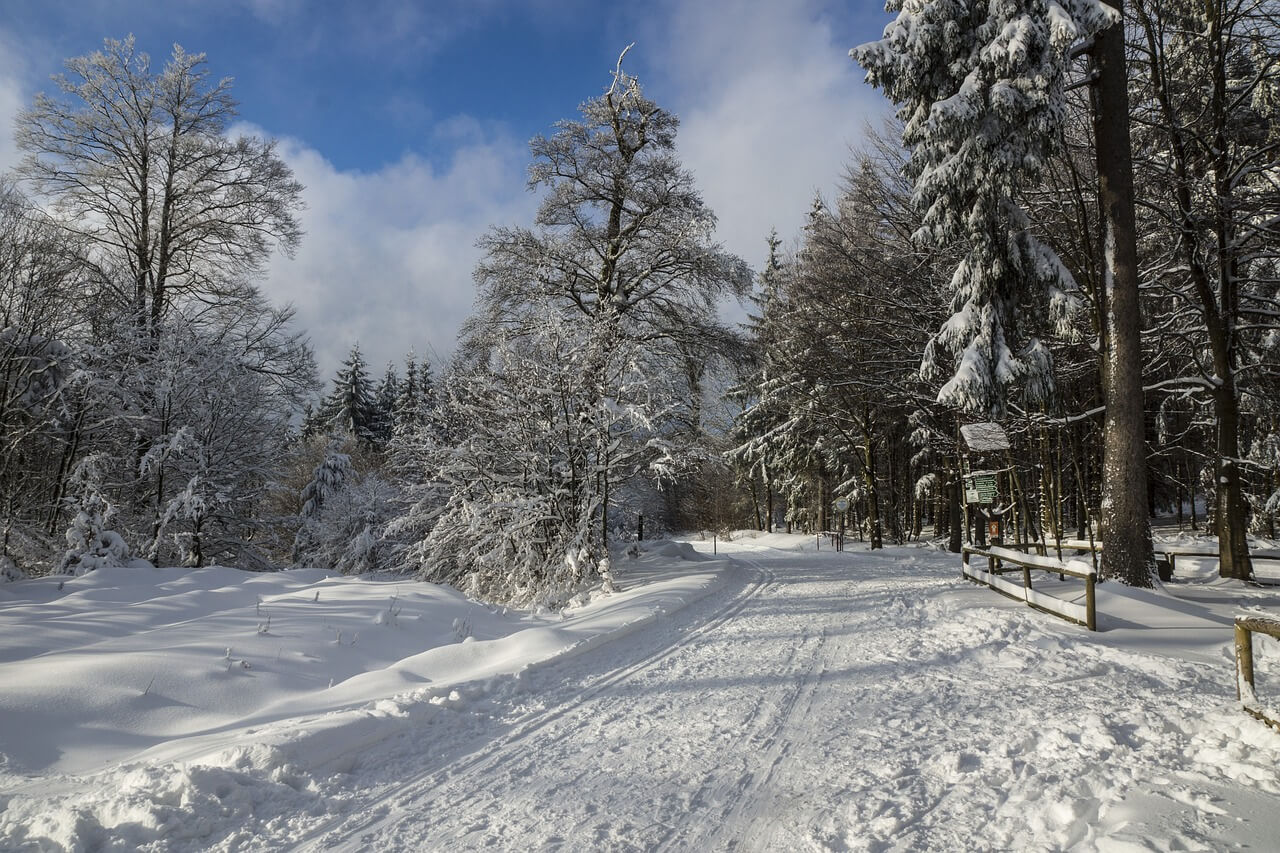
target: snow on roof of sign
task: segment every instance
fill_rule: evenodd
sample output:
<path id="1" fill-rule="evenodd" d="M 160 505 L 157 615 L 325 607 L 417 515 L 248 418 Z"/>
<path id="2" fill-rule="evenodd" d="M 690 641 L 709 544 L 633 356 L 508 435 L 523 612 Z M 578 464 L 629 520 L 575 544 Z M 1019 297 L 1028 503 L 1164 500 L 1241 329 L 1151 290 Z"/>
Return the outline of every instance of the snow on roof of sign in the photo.
<path id="1" fill-rule="evenodd" d="M 1007 435 L 999 424 L 990 422 L 960 426 L 960 431 L 965 443 L 970 450 L 977 452 L 985 452 L 1007 450 L 1011 448 Z"/>

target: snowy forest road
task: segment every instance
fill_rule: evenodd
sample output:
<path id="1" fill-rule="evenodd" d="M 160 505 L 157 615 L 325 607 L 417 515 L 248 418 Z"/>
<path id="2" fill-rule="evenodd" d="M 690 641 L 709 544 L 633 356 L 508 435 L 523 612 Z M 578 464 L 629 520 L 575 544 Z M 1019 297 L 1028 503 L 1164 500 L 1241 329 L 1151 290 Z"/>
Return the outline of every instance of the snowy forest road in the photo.
<path id="1" fill-rule="evenodd" d="M 457 711 L 368 749 L 346 778 L 343 809 L 291 838 L 293 849 L 714 850 L 1096 849 L 1102 841 L 1135 843 L 1137 849 L 1196 849 L 1265 843 L 1267 829 L 1249 820 L 1275 802 L 1274 749 L 1251 759 L 1243 747 L 1235 753 L 1225 704 L 1230 686 L 1203 665 L 1086 642 L 1082 631 L 957 583 L 951 561 L 923 549 L 836 553 L 772 549 L 748 542 L 721 544 L 737 561 L 723 589 L 626 637 L 524 675 L 503 696 L 460 696 Z"/>

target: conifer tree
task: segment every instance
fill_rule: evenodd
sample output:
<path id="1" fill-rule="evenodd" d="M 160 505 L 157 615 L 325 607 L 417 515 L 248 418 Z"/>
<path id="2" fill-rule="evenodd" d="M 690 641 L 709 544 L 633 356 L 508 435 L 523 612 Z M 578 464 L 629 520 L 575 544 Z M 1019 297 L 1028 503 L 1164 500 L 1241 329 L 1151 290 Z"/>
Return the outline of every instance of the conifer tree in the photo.
<path id="1" fill-rule="evenodd" d="M 334 377 L 332 392 L 321 404 L 317 412 L 317 421 L 332 435 L 339 436 L 343 435 L 350 436 L 365 444 L 371 444 L 376 440 L 377 420 L 377 402 L 358 342 L 351 349 L 345 362 Z"/>
<path id="2" fill-rule="evenodd" d="M 388 363 L 387 368 L 374 396 L 375 410 L 373 432 L 378 445 L 385 445 L 390 439 L 394 431 L 395 411 L 400 392 L 400 382 L 393 365 Z"/>
<path id="3" fill-rule="evenodd" d="M 857 47 L 850 54 L 868 70 L 867 79 L 900 106 L 904 144 L 910 149 L 909 173 L 915 182 L 915 201 L 924 214 L 916 239 L 939 248 L 960 239 L 968 250 L 951 279 L 952 313 L 925 350 L 925 372 L 940 372 L 949 358 L 951 378 L 941 387 L 937 400 L 958 408 L 995 417 L 1002 413 L 1010 392 L 1019 387 L 1030 400 L 1046 399 L 1053 385 L 1049 355 L 1033 319 L 1048 318 L 1055 330 L 1067 334 L 1076 283 L 1052 250 L 1031 233 L 1031 224 L 1018 202 L 1020 189 L 1038 178 L 1060 135 L 1064 116 L 1064 71 L 1070 49 L 1114 20 L 1114 13 L 1097 0 L 1032 0 L 987 4 L 958 4 L 944 0 L 891 0 L 885 8 L 898 13 L 881 40 Z"/>
<path id="4" fill-rule="evenodd" d="M 418 377 L 418 370 L 415 355 L 411 350 L 405 360 L 405 376 L 399 387 L 394 403 L 392 416 L 393 430 L 396 435 L 402 435 L 409 431 L 417 420 L 416 416 L 420 397 L 420 389 Z"/>

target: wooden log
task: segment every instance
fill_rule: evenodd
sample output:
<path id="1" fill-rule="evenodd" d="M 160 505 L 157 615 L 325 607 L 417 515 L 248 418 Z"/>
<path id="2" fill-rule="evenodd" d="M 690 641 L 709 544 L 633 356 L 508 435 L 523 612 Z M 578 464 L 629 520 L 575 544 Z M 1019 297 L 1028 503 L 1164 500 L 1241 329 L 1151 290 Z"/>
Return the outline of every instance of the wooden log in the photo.
<path id="1" fill-rule="evenodd" d="M 1256 620 L 1238 620 L 1235 625 L 1235 645 L 1237 664 L 1237 700 L 1243 699 L 1242 682 L 1248 685 L 1251 691 L 1255 690 L 1255 683 L 1252 642 L 1252 629 L 1245 623 Z"/>
<path id="2" fill-rule="evenodd" d="M 1237 631 L 1241 629 L 1267 634 L 1280 640 L 1280 620 L 1263 617 L 1237 617 L 1235 621 Z"/>
<path id="3" fill-rule="evenodd" d="M 1235 640 L 1237 664 L 1237 699 L 1244 701 L 1242 684 L 1247 684 L 1251 693 L 1256 692 L 1252 638 L 1253 632 L 1258 631 L 1280 639 L 1280 621 L 1259 617 L 1242 617 L 1235 620 Z M 1242 709 L 1260 721 L 1280 731 L 1280 721 L 1267 716 L 1259 709 L 1251 706 L 1246 703 Z"/>

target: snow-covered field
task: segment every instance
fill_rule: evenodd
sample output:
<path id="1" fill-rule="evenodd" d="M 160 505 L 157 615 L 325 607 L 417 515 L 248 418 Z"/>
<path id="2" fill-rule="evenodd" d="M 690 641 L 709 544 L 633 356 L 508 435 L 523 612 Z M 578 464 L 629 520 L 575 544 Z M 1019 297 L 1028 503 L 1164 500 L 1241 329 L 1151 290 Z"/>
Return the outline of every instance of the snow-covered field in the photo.
<path id="1" fill-rule="evenodd" d="M 590 596 L 562 614 L 487 609 L 443 588 L 413 582 L 356 580 L 310 570 L 258 575 L 227 569 L 110 569 L 79 578 L 20 581 L 0 589 L 0 850 L 642 849 L 743 850 L 1044 849 L 1117 850 L 1276 849 L 1280 835 L 1280 734 L 1240 712 L 1235 696 L 1231 616 L 1245 606 L 1280 616 L 1280 591 L 1246 588 L 1202 573 L 1153 593 L 1099 586 L 1099 633 L 1093 634 L 959 580 L 958 558 L 920 547 L 816 552 L 811 538 L 768 535 L 712 544 L 655 544 L 638 559 L 619 561 L 621 593 Z M 1280 697 L 1280 648 L 1259 642 L 1259 692 Z"/>

